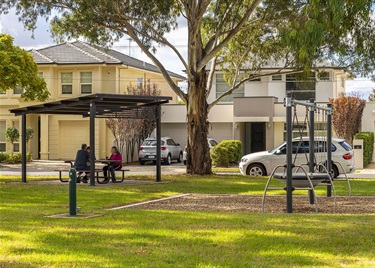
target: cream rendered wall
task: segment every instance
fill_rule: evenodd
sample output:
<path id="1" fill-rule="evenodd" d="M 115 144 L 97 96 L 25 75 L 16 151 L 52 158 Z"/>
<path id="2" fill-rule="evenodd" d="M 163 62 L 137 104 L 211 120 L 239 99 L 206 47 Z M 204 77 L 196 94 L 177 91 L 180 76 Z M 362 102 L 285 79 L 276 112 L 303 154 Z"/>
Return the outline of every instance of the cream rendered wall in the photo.
<path id="1" fill-rule="evenodd" d="M 157 84 L 159 90 L 161 90 L 163 96 L 170 96 L 174 98 L 169 102 L 172 104 L 179 102 L 177 96 L 165 80 L 162 75 L 134 68 L 128 67 L 130 68 L 119 68 L 119 79 L 120 83 L 119 88 L 120 93 L 124 93 L 129 85 L 137 86 L 137 78 L 142 78 L 144 84 L 149 78 L 151 84 Z M 177 84 L 178 80 L 174 78 L 174 82 Z"/>
<path id="2" fill-rule="evenodd" d="M 250 81 L 245 83 L 244 88 L 244 95 L 245 97 L 262 96 L 268 96 L 268 81 L 266 81 L 266 77 L 262 77 L 261 81 Z"/>
<path id="3" fill-rule="evenodd" d="M 366 103 L 366 106 L 363 112 L 362 125 L 362 129 L 360 129 L 364 132 L 375 132 L 375 101 L 371 101 Z M 374 152 L 372 162 L 375 162 L 375 147 L 374 148 Z M 375 141 L 374 144 L 375 145 Z"/>

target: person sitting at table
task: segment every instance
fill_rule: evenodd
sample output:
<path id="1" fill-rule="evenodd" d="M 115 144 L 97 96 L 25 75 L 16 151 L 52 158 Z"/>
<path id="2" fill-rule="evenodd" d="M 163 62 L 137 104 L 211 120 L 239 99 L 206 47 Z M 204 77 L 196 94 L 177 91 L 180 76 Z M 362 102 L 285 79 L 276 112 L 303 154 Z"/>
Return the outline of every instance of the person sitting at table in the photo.
<path id="1" fill-rule="evenodd" d="M 122 168 L 122 157 L 119 151 L 116 146 L 113 146 L 111 149 L 111 155 L 109 158 L 109 160 L 118 160 L 118 162 L 114 162 L 110 163 L 106 166 L 103 167 L 103 171 L 104 177 L 105 178 L 104 182 L 108 182 L 109 181 L 108 174 L 108 169 L 111 174 L 112 180 L 113 181 L 117 180 L 116 179 L 115 174 L 115 170 L 118 170 Z"/>
<path id="2" fill-rule="evenodd" d="M 90 155 L 87 150 L 87 146 L 86 144 L 82 144 L 81 147 L 81 149 L 77 151 L 76 157 L 74 163 L 74 165 L 75 169 L 80 170 L 89 170 L 90 168 L 87 164 L 90 160 Z M 87 174 L 86 176 L 82 178 L 82 182 L 87 183 Z M 79 183 L 80 181 L 77 177 L 77 182 Z M 81 172 L 79 172 L 79 175 L 83 173 Z"/>

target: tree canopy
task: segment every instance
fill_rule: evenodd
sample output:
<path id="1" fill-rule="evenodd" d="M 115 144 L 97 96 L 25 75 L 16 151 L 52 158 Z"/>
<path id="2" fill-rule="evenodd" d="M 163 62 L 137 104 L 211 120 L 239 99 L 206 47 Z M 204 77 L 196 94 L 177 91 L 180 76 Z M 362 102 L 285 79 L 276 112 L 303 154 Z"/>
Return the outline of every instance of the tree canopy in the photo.
<path id="1" fill-rule="evenodd" d="M 6 12 L 15 5 L 21 20 L 27 28 L 33 29 L 38 16 L 51 18 L 52 31 L 56 37 L 61 39 L 82 37 L 95 44 L 109 45 L 125 36 L 129 36 L 155 64 L 176 94 L 183 100 L 187 108 L 188 151 L 187 166 L 188 173 L 207 174 L 211 173 L 211 163 L 208 146 L 206 140 L 209 129 L 208 114 L 212 107 L 247 81 L 257 79 L 262 76 L 298 72 L 307 73 L 324 61 L 324 65 L 343 68 L 353 73 L 368 75 L 375 67 L 375 19 L 373 13 L 375 0 L 166 0 L 162 1 L 158 0 L 98 0 L 94 3 L 86 0 L 7 0 L 2 2 L 0 12 Z M 185 68 L 188 82 L 188 91 L 184 92 L 174 83 L 160 60 L 153 54 L 159 45 L 168 47 L 181 62 Z M 184 58 L 178 48 L 167 39 L 166 34 L 179 26 L 178 21 L 187 22 L 188 33 L 188 57 Z M 216 71 L 221 71 L 229 85 L 226 91 L 218 95 L 212 100 L 208 100 Z M 263 68 L 271 66 L 275 68 Z"/>
<path id="2" fill-rule="evenodd" d="M 36 100 L 43 101 L 49 98 L 49 93 L 45 82 L 38 74 L 38 68 L 36 63 L 35 63 L 31 54 L 17 46 L 13 45 L 13 39 L 10 35 L 4 34 L 0 34 L 0 92 L 4 92 L 10 89 L 14 89 L 16 87 L 22 87 L 24 90 L 21 97 L 27 100 Z"/>

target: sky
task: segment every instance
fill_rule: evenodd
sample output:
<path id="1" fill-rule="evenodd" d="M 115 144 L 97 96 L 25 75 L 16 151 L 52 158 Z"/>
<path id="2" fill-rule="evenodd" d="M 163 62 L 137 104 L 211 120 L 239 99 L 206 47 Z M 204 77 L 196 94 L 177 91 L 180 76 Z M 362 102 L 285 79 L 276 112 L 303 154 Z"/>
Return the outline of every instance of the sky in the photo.
<path id="1" fill-rule="evenodd" d="M 36 49 L 46 47 L 54 44 L 49 29 L 49 24 L 44 19 L 40 19 L 37 24 L 37 28 L 34 32 L 34 38 L 32 38 L 32 33 L 28 31 L 24 30 L 23 24 L 19 22 L 17 17 L 14 12 L 10 12 L 9 14 L 0 16 L 0 32 L 3 33 L 9 34 L 14 37 L 14 43 L 19 46 L 25 49 Z M 181 18 L 179 21 L 179 25 L 178 29 L 171 32 L 166 35 L 167 39 L 174 45 L 175 45 L 185 59 L 187 56 L 187 25 L 185 20 Z M 179 74 L 184 75 L 183 69 L 184 69 L 183 65 L 174 53 L 168 47 L 158 47 L 157 49 L 156 56 L 164 65 L 169 70 Z M 375 82 L 370 81 L 372 79 L 360 77 L 353 80 L 348 80 L 346 83 L 347 92 L 358 92 L 365 100 L 375 87 Z M 112 48 L 116 50 L 134 57 L 147 62 L 152 63 L 150 59 L 142 52 L 140 48 L 136 46 L 134 42 L 130 41 L 126 38 L 125 38 L 114 44 Z"/>

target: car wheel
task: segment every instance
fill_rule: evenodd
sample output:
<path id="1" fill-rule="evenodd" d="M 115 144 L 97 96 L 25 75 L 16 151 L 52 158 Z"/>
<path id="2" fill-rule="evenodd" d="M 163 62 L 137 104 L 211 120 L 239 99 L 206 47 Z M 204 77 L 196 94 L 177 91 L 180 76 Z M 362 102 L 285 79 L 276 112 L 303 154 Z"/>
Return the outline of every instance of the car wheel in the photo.
<path id="1" fill-rule="evenodd" d="M 339 175 L 339 171 L 337 166 L 333 164 L 332 166 L 332 170 L 331 173 L 334 179 L 336 179 Z"/>
<path id="2" fill-rule="evenodd" d="M 265 176 L 266 176 L 266 172 L 264 167 L 260 164 L 256 164 L 256 163 L 248 166 L 246 174 L 250 176 L 256 177 Z"/>
<path id="3" fill-rule="evenodd" d="M 145 161 L 141 161 L 140 159 L 139 164 L 141 165 L 145 165 Z"/>
<path id="4" fill-rule="evenodd" d="M 178 161 L 177 159 L 178 163 L 181 163 L 183 160 L 183 155 L 181 152 L 179 155 Z"/>
<path id="5" fill-rule="evenodd" d="M 172 161 L 171 156 L 169 153 L 166 159 L 165 158 L 165 163 L 166 165 L 170 165 Z"/>

